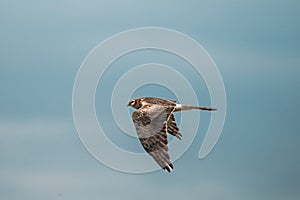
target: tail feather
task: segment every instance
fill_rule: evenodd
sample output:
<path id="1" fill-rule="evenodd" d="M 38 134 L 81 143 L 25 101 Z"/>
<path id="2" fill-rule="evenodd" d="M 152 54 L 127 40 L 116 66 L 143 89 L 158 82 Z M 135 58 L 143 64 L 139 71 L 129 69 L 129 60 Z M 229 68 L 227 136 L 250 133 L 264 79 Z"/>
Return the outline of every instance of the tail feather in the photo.
<path id="1" fill-rule="evenodd" d="M 213 108 L 201 106 L 195 106 L 189 105 L 177 104 L 175 108 L 175 112 L 178 111 L 186 110 L 199 109 L 201 110 L 214 111 L 218 109 L 214 108 Z"/>

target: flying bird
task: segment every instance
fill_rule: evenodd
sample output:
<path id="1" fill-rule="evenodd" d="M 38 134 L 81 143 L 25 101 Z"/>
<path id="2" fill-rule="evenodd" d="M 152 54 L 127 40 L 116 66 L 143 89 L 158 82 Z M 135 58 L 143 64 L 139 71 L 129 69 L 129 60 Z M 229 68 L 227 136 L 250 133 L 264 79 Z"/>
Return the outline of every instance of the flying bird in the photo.
<path id="1" fill-rule="evenodd" d="M 170 100 L 166 99 L 151 97 L 143 97 L 141 98 L 135 98 L 129 101 L 128 105 L 136 109 L 132 114 L 132 119 L 140 142 L 145 150 L 158 164 L 161 168 L 170 172 L 174 167 L 170 159 L 168 151 L 168 139 L 167 135 L 168 133 L 176 137 L 181 140 L 183 135 L 180 132 L 175 120 L 174 113 L 179 111 L 186 110 L 198 109 L 202 110 L 213 111 L 217 108 L 212 108 L 201 106 L 193 106 L 189 105 L 179 104 L 174 100 Z"/>

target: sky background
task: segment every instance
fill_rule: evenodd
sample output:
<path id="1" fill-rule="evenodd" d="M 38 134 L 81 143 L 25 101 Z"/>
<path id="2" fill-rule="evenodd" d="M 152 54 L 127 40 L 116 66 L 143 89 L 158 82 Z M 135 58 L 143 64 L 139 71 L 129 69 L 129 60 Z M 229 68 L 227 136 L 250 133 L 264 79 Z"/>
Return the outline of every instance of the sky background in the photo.
<path id="1" fill-rule="evenodd" d="M 300 2 L 295 0 L 277 1 L 266 0 L 262 1 L 151 1 L 31 1 L 0 0 L 0 7 L 0 164 L 0 199 L 10 200 L 23 199 L 72 199 L 177 199 L 230 200 L 234 199 L 295 200 L 300 198 L 300 137 L 299 133 L 300 71 Z M 175 162 L 175 169 L 170 175 L 162 170 L 146 174 L 126 174 L 111 169 L 98 162 L 87 152 L 80 141 L 72 119 L 72 89 L 77 71 L 87 54 L 98 44 L 112 35 L 131 28 L 154 26 L 173 29 L 185 33 L 204 46 L 217 65 L 223 78 L 227 94 L 227 117 L 221 138 L 209 156 L 202 160 L 198 160 L 198 153 L 207 125 L 208 114 L 203 113 L 203 124 L 200 128 L 194 142 L 185 154 Z M 119 65 L 141 64 L 145 61 L 160 61 L 176 65 L 176 59 L 154 52 L 141 52 L 117 62 L 106 72 L 107 80 L 114 73 L 117 77 Z M 187 72 L 187 77 L 200 91 L 196 94 L 203 98 L 200 102 L 205 104 L 209 103 L 207 91 L 202 79 Z M 138 142 L 131 141 L 127 143 L 112 135 L 112 140 L 133 151 L 141 150 Z M 172 93 L 164 94 L 165 88 L 160 90 L 149 85 L 135 94 L 154 93 L 172 97 Z M 102 113 L 98 102 L 96 108 L 100 119 Z M 188 134 L 188 130 L 182 130 L 182 134 Z M 97 92 L 96 99 L 102 99 Z M 105 91 L 109 94 L 110 86 Z"/>

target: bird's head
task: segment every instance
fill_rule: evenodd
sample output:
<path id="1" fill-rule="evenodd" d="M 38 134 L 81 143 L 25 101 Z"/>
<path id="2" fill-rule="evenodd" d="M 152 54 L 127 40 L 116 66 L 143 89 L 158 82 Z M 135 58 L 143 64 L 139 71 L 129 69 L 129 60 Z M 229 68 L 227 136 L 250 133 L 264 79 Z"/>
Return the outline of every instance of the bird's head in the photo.
<path id="1" fill-rule="evenodd" d="M 136 109 L 140 109 L 138 108 L 142 107 L 143 103 L 142 105 L 142 100 L 144 99 L 141 98 L 135 98 L 137 99 L 133 99 L 129 101 L 127 106 L 130 106 Z"/>

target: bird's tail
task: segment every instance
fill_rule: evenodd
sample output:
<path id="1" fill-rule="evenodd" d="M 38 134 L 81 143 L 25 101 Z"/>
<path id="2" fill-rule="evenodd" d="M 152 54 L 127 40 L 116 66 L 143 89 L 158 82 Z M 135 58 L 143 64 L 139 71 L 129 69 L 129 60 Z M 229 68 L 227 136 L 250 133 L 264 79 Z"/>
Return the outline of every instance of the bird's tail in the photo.
<path id="1" fill-rule="evenodd" d="M 213 108 L 201 106 L 195 106 L 189 105 L 177 104 L 175 108 L 175 112 L 178 111 L 186 110 L 199 109 L 201 110 L 214 111 L 218 109 L 214 108 Z"/>

